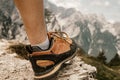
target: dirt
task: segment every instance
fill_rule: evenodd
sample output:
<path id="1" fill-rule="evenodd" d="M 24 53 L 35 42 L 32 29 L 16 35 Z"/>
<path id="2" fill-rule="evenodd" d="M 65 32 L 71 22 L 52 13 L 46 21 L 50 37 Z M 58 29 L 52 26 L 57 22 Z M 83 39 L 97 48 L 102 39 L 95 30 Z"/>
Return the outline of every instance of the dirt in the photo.
<path id="1" fill-rule="evenodd" d="M 32 70 L 30 62 L 27 60 L 19 58 L 16 53 L 12 53 L 12 55 L 10 51 L 6 50 L 8 47 L 10 45 L 15 43 L 15 41 L 0 40 L 0 80 L 34 80 L 34 74 Z M 67 65 L 63 67 L 56 76 L 49 80 L 98 80 L 94 78 L 96 77 L 95 76 L 97 71 L 95 67 L 87 64 L 82 61 L 77 55 L 72 61 L 66 64 Z M 16 43 L 18 43 L 17 40 Z"/>

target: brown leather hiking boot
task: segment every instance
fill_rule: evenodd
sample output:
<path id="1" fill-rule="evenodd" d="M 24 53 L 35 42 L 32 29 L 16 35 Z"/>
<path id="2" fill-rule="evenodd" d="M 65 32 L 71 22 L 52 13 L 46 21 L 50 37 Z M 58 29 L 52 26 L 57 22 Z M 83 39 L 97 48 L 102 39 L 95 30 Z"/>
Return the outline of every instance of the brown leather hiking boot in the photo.
<path id="1" fill-rule="evenodd" d="M 29 52 L 30 53 L 29 56 L 30 61 L 32 65 L 33 70 L 35 74 L 35 79 L 43 79 L 48 77 L 54 74 L 55 73 L 61 68 L 62 64 L 71 59 L 75 56 L 76 48 L 77 48 L 75 43 L 72 39 L 68 38 L 67 34 L 63 32 L 51 32 L 47 34 L 49 35 L 48 36 L 50 41 L 50 46 L 48 50 L 43 51 L 42 49 L 38 49 L 37 45 L 36 47 L 27 46 L 26 48 Z M 66 35 L 66 37 L 61 37 L 61 35 L 64 36 L 62 35 Z"/>

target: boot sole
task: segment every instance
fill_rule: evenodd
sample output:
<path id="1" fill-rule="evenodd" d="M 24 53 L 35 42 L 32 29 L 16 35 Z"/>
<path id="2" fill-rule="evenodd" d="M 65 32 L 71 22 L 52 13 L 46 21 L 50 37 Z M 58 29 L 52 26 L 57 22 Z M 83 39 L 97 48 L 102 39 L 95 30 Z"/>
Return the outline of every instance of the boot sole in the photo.
<path id="1" fill-rule="evenodd" d="M 38 79 L 36 80 L 40 79 L 38 80 L 42 79 L 43 80 L 43 79 L 51 76 L 58 72 L 62 65 L 63 64 L 68 61 L 72 59 L 76 56 L 77 52 L 77 49 L 72 56 L 67 58 L 67 59 L 64 60 L 60 63 L 54 67 L 54 69 L 47 73 L 43 75 L 39 76 L 34 76 L 34 78 L 35 80 Z"/>

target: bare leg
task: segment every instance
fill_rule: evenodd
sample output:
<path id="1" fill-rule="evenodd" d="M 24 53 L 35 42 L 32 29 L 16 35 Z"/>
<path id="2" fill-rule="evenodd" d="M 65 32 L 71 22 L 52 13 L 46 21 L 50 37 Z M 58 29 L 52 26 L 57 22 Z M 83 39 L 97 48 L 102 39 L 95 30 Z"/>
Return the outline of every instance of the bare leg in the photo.
<path id="1" fill-rule="evenodd" d="M 71 39 L 67 38 L 61 38 L 58 34 L 54 35 L 51 36 L 53 41 L 52 45 L 50 46 L 50 50 L 49 48 L 42 50 L 35 50 L 36 45 L 35 47 L 34 45 L 39 44 L 39 46 L 36 46 L 42 49 L 43 49 L 43 46 L 45 46 L 45 44 L 49 43 L 49 41 L 47 37 L 47 31 L 45 26 L 44 17 L 43 4 L 43 0 L 15 0 L 15 2 L 19 10 L 23 20 L 26 30 L 29 40 L 32 46 L 30 49 L 34 51 L 30 54 L 29 59 L 31 63 L 33 70 L 35 74 L 35 79 L 43 79 L 47 80 L 46 78 L 50 77 L 54 74 L 61 68 L 62 64 L 66 62 L 68 60 L 72 59 L 74 57 L 76 48 L 75 43 L 73 44 Z M 63 55 L 58 55 L 60 54 L 65 54 Z M 58 37 L 53 37 L 55 36 L 57 36 Z M 42 44 L 42 48 L 41 47 Z M 72 44 L 74 45 L 71 45 Z M 26 47 L 27 49 L 27 46 Z"/>
<path id="2" fill-rule="evenodd" d="M 43 4 L 43 0 L 14 0 L 16 5 L 19 10 L 23 20 L 25 27 L 28 37 L 29 40 L 32 46 L 33 45 L 38 44 L 43 42 L 43 40 L 44 42 L 47 36 L 47 32 L 44 19 L 44 13 Z"/>

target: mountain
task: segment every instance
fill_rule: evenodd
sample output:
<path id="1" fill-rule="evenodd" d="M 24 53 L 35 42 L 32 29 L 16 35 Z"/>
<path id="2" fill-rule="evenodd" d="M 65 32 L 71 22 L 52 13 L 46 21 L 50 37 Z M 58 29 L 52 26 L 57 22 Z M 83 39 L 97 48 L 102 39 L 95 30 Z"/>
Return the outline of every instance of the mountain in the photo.
<path id="1" fill-rule="evenodd" d="M 120 50 L 120 38 L 119 29 L 120 23 L 118 22 L 113 24 L 108 22 L 103 15 L 89 14 L 84 15 L 79 11 L 78 11 L 73 8 L 64 8 L 64 9 L 58 6 L 55 6 L 55 4 L 50 3 L 50 6 L 49 6 L 48 1 L 47 5 L 48 7 L 45 7 L 52 11 L 55 15 L 58 21 L 58 22 L 61 26 L 61 31 L 64 31 L 68 33 L 70 37 L 75 39 L 77 44 L 85 50 L 85 52 L 89 54 L 89 55 L 96 56 L 94 57 L 98 56 L 101 51 L 104 51 L 105 55 L 107 59 L 106 61 L 109 62 Z M 57 27 L 56 25 L 55 27 Z"/>
<path id="2" fill-rule="evenodd" d="M 90 55 L 97 57 L 101 51 L 104 51 L 106 57 L 108 62 L 118 53 L 120 52 L 120 39 L 119 26 L 120 26 L 119 22 L 113 23 L 115 24 L 110 23 L 105 19 L 103 15 L 89 14 L 84 14 L 77 10 L 73 8 L 65 8 L 54 5 L 56 4 L 51 3 L 46 0 L 44 0 L 45 2 L 45 8 L 52 12 L 53 18 L 51 19 L 51 23 L 48 23 L 47 26 L 48 30 L 51 31 L 56 31 L 54 30 L 60 31 L 64 31 L 68 33 L 70 37 L 74 39 L 78 45 L 79 47 L 83 48 L 84 51 Z M 23 41 L 27 39 L 26 34 L 24 30 L 24 26 L 20 16 L 16 9 L 12 0 L 7 2 L 7 0 L 1 0 L 0 11 L 0 38 L 3 39 L 15 39 L 21 41 Z M 9 10 L 8 8 L 9 6 Z M 8 4 L 9 3 L 11 4 Z"/>
<path id="3" fill-rule="evenodd" d="M 9 0 L 1 0 L 0 3 L 0 39 L 9 39 L 7 40 L 12 39 L 20 40 L 21 41 L 26 40 L 26 34 L 24 30 L 23 23 L 20 16 L 19 15 L 19 14 L 16 8 L 15 8 L 13 0 L 7 1 Z"/>

